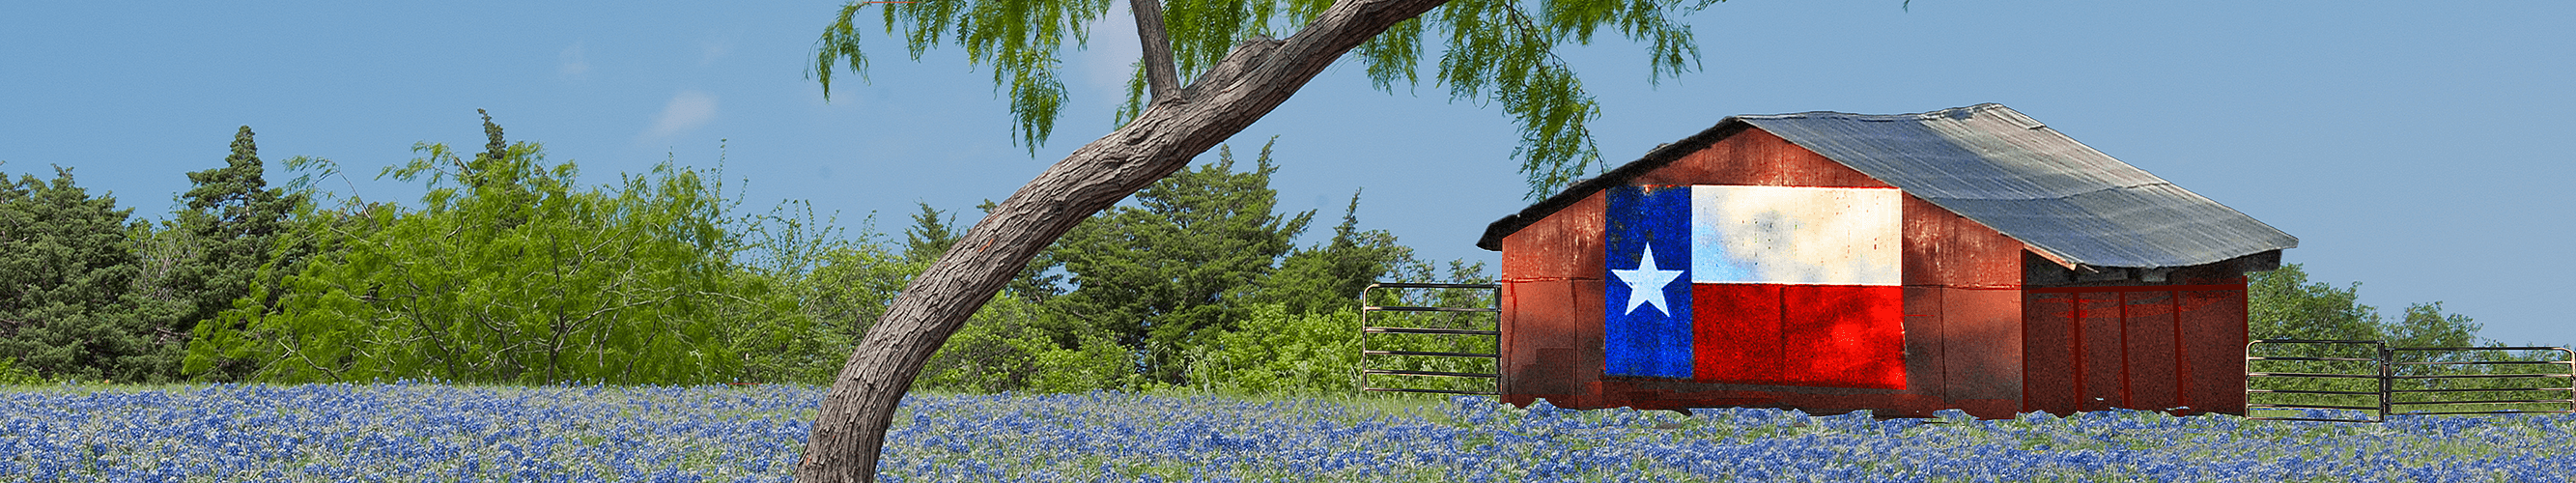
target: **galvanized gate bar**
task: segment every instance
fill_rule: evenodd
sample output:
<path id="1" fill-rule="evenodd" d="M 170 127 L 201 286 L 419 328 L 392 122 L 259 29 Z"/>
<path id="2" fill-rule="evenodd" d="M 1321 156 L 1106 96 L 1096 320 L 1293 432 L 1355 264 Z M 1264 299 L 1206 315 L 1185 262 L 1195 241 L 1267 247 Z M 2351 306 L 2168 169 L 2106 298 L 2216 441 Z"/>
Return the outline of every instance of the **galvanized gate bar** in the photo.
<path id="1" fill-rule="evenodd" d="M 1435 376 L 1448 377 L 1484 378 L 1492 378 L 1499 377 L 1498 374 L 1437 371 L 1395 370 L 1366 369 L 1361 372 L 1365 374 L 1395 375 Z"/>
<path id="2" fill-rule="evenodd" d="M 1501 333 L 1498 321 L 1495 330 L 1447 328 L 1405 327 L 1383 327 L 1371 323 L 1372 315 L 1382 312 L 1447 313 L 1461 314 L 1499 313 L 1499 284 L 1399 283 L 1377 283 L 1364 288 L 1360 295 L 1362 320 L 1358 340 L 1361 354 L 1359 371 L 1355 375 L 1358 388 L 1363 391 L 1477 395 L 1499 395 L 1501 386 L 1499 341 Z M 1376 306 L 1368 304 L 1371 292 L 1381 289 L 1465 289 L 1494 291 L 1493 306 L 1473 307 Z M 1444 351 L 1388 350 L 1371 349 L 1371 334 L 1396 335 L 1471 336 L 1494 338 L 1491 353 Z M 1495 361 L 1497 372 L 1491 373 L 1370 368 L 1371 356 L 1392 357 L 1456 357 L 1490 359 Z M 1481 391 L 1372 386 L 1371 375 L 1382 376 L 1476 378 L 1495 380 L 1494 391 Z"/>
<path id="3" fill-rule="evenodd" d="M 2389 352 L 2382 341 L 2367 340 L 2261 339 L 2249 341 L 2246 348 L 2247 372 L 2247 419 L 2344 422 L 2383 422 L 2390 411 L 2390 370 L 2385 363 Z M 2255 346 L 2264 344 L 2353 345 L 2373 347 L 2374 358 L 2331 357 L 2272 357 L 2255 355 Z M 2349 391 L 2266 389 L 2254 389 L 2256 378 L 2369 379 L 2378 381 L 2376 391 Z M 2372 362 L 2373 374 L 2359 374 L 2312 372 L 2256 372 L 2251 369 L 2255 361 L 2332 362 Z M 2372 406 L 2359 406 L 2335 404 L 2253 403 L 2252 394 L 2302 394 L 2371 396 L 2376 404 Z M 2368 419 L 2283 417 L 2253 417 L 2252 409 L 2331 409 L 2364 411 L 2373 413 Z"/>
<path id="4" fill-rule="evenodd" d="M 1420 351 L 1383 350 L 1363 350 L 1363 355 L 1390 355 L 1468 357 L 1499 358 L 1500 354 L 1479 353 Z"/>
<path id="5" fill-rule="evenodd" d="M 2322 378 L 2349 378 L 2372 379 L 2381 379 L 2383 376 L 2375 375 L 2341 374 L 2335 373 L 2303 373 L 2281 372 L 2248 372 L 2248 377 L 2299 377 Z M 2254 358 L 2248 360 L 2272 360 L 2267 358 Z"/>
<path id="6" fill-rule="evenodd" d="M 1431 389 L 1395 388 L 1371 388 L 1362 388 L 1363 391 L 1423 393 L 1473 395 L 1493 395 L 1487 392 Z"/>
<path id="7" fill-rule="evenodd" d="M 2413 415 L 2529 414 L 2576 413 L 2576 350 L 2560 347 L 2533 346 L 2459 347 L 2387 347 L 2381 341 L 2265 339 L 2249 342 L 2246 349 L 2249 365 L 2254 361 L 2371 362 L 2376 368 L 2376 375 L 2303 372 L 2259 372 L 2247 371 L 2248 409 L 2345 409 L 2377 412 L 2375 418 L 2367 419 L 2248 417 L 2254 419 L 2359 422 L 2384 422 L 2397 406 L 2410 406 L 2510 404 L 2568 404 L 2568 410 L 2531 411 L 2519 410 L 2474 411 L 2410 411 L 2402 414 Z M 2313 357 L 2270 357 L 2253 355 L 2255 346 L 2262 344 L 2327 344 L 2372 345 L 2377 347 L 2375 358 Z M 2470 351 L 2556 351 L 2562 354 L 2561 360 L 2495 360 L 2396 362 L 2394 355 L 2399 352 L 2465 352 Z M 2255 389 L 2253 381 L 2263 377 L 2284 378 L 2352 378 L 2375 379 L 2379 382 L 2376 392 L 2278 389 Z M 2569 385 L 2562 387 L 2395 389 L 2394 382 L 2444 379 L 2567 379 Z M 2378 401 L 2378 407 L 2317 404 L 2273 404 L 2251 403 L 2251 395 L 2264 393 L 2372 396 Z M 2396 374 L 2397 366 L 2499 366 L 2528 365 L 2561 366 L 2564 372 L 2536 372 L 2493 374 Z M 2570 392 L 2569 397 L 2562 399 L 2499 399 L 2396 401 L 2397 394 L 2484 393 L 2507 392 L 2560 392 Z"/>
<path id="8" fill-rule="evenodd" d="M 2335 391 L 2313 390 L 2281 390 L 2249 389 L 2248 393 L 2271 393 L 2294 394 L 2324 394 L 2347 395 L 2376 395 L 2380 393 L 2373 391 Z"/>
<path id="9" fill-rule="evenodd" d="M 1363 327 L 1363 333 L 1427 334 L 1470 335 L 1479 335 L 1496 336 L 1500 335 L 1500 331 L 1494 330 L 1452 329 L 1420 328 L 1390 327 Z"/>
<path id="10" fill-rule="evenodd" d="M 2448 389 L 2404 390 L 2396 390 L 2391 392 L 2398 393 L 2454 392 L 2508 391 L 2576 391 L 2576 388 L 2558 387 L 2546 387 L 2542 388 L 2482 388 Z"/>
<path id="11" fill-rule="evenodd" d="M 1499 312 L 1499 309 L 1477 308 L 1422 307 L 1404 306 L 1364 306 L 1362 310 L 1371 311 L 1430 312 Z"/>
<path id="12" fill-rule="evenodd" d="M 2442 347 L 2392 348 L 2391 352 L 2414 352 L 2437 351 L 2455 352 L 2476 351 L 2557 351 L 2563 356 L 2560 360 L 2479 360 L 2471 361 L 2387 362 L 2392 366 L 2451 366 L 2458 365 L 2481 366 L 2516 365 L 2556 366 L 2558 372 L 2539 372 L 2500 374 L 2466 374 L 2392 375 L 2393 380 L 2494 379 L 2567 379 L 2568 387 L 2424 389 L 2399 390 L 2394 393 L 2435 394 L 2449 392 L 2474 393 L 2485 392 L 2558 391 L 2576 391 L 2576 350 L 2560 347 L 2538 346 L 2496 346 L 2492 347 Z M 2576 393 L 2566 398 L 2554 399 L 2498 399 L 2452 400 L 2395 401 L 2391 404 L 2403 406 L 2514 404 L 2567 404 L 2569 409 L 2550 411 L 2501 410 L 2487 411 L 2410 411 L 2403 414 L 2438 415 L 2490 414 L 2518 413 L 2523 414 L 2576 413 Z"/>
<path id="13" fill-rule="evenodd" d="M 1498 289 L 1498 284 L 1464 284 L 1442 283 L 1410 283 L 1389 282 L 1372 284 L 1368 288 L 1364 288 L 1364 292 L 1369 288 L 1433 288 L 1456 289 Z"/>

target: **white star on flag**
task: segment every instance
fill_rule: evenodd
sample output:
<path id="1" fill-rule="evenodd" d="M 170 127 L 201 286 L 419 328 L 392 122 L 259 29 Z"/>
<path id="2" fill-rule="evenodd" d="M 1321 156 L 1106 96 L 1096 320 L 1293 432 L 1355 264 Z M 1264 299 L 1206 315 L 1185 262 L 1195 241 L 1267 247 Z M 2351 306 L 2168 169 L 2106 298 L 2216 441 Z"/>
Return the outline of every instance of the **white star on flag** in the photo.
<path id="1" fill-rule="evenodd" d="M 1625 313 L 1632 313 L 1641 306 L 1652 304 L 1660 312 L 1667 315 L 1671 314 L 1662 288 L 1677 279 L 1685 271 L 1681 270 L 1662 270 L 1655 262 L 1650 244 L 1643 252 L 1642 259 L 1637 269 L 1622 270 L 1616 269 L 1608 270 L 1631 288 Z"/>

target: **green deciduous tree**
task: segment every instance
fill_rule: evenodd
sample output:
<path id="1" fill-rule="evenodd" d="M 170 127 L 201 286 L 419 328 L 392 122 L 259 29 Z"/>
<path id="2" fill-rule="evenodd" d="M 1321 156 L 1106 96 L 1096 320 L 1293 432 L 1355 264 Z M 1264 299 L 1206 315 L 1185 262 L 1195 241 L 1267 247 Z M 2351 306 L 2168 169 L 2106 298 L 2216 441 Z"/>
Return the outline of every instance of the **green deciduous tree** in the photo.
<path id="1" fill-rule="evenodd" d="M 1209 390 L 1257 394 L 1336 392 L 1352 390 L 1358 362 L 1359 349 L 1356 336 L 1359 325 L 1356 308 L 1345 308 L 1297 314 L 1278 302 L 1251 306 L 1235 330 L 1224 332 L 1207 343 L 1191 348 L 1201 362 L 1191 368 L 1190 384 Z"/>
<path id="2" fill-rule="evenodd" d="M 2496 345 L 2476 335 L 2481 326 L 2465 315 L 2442 313 L 2439 302 L 2410 304 L 2399 319 L 2386 319 L 2376 307 L 2359 303 L 2358 281 L 2344 288 L 2310 281 L 2301 264 L 2287 264 L 2276 270 L 2248 274 L 2248 319 L 2250 336 L 2257 339 L 2380 340 L 2388 347 L 2467 347 Z M 2282 390 L 2377 391 L 2376 382 L 2366 379 L 2268 378 L 2250 381 L 2256 389 Z M 2377 358 L 2369 345 L 2289 344 L 2259 348 L 2259 355 L 2304 357 Z M 2255 361 L 2250 370 L 2277 372 L 2324 372 L 2371 375 L 2380 369 L 2375 362 L 2305 362 Z M 2451 362 L 2511 355 L 2465 351 L 2400 351 L 2392 354 L 2394 362 Z M 2426 389 L 2523 384 L 2506 378 L 2477 380 L 2398 380 L 2396 389 Z M 2483 372 L 2497 367 L 2480 365 L 2400 365 L 2393 368 L 2399 375 L 2455 374 Z M 2352 396 L 2286 395 L 2287 400 L 2334 405 L 2376 404 L 2376 400 L 2365 401 Z M 2505 367 L 2516 372 L 2528 367 Z"/>
<path id="3" fill-rule="evenodd" d="M 1346 53 L 1357 48 L 1373 83 L 1390 92 L 1398 79 L 1415 84 L 1425 35 L 1447 40 L 1434 78 L 1450 87 L 1453 99 L 1495 102 L 1521 126 L 1520 164 L 1535 197 L 1555 191 L 1599 163 L 1585 124 L 1599 112 L 1572 69 L 1552 52 L 1560 45 L 1589 43 L 1604 26 L 1648 46 L 1650 80 L 1677 73 L 1693 64 L 1698 50 L 1680 16 L 1711 4 L 1707 1 L 1661 0 L 1590 1 L 1552 0 L 1229 0 L 1175 3 L 1168 14 L 1156 0 L 1130 2 L 1144 53 L 1118 129 L 1072 153 L 998 205 L 907 288 L 851 355 L 824 402 L 796 476 L 801 481 L 868 481 L 874 477 L 876 458 L 900 397 L 941 344 L 982 304 L 1028 267 L 1030 260 L 1088 217 L 1177 170 L 1270 112 Z M 884 6 L 884 27 L 917 57 L 936 44 L 955 42 L 975 64 L 992 67 L 997 88 L 1006 91 L 1018 141 L 1032 147 L 1050 137 L 1067 93 L 1056 75 L 1061 48 L 1087 40 L 1087 28 L 1113 5 L 1105 0 L 959 0 L 900 3 L 850 2 L 819 38 L 815 74 L 828 81 L 840 65 L 865 73 L 858 15 L 865 6 Z"/>
<path id="4" fill-rule="evenodd" d="M 709 383 L 783 371 L 807 327 L 796 299 L 733 261 L 746 245 L 724 226 L 719 187 L 708 184 L 698 172 L 663 164 L 644 176 L 628 176 L 605 189 L 575 190 L 576 167 L 571 162 L 547 167 L 537 144 L 504 142 L 500 128 L 486 117 L 487 149 L 467 161 L 441 143 L 415 146 L 423 156 L 383 174 L 430 186 L 417 212 L 372 207 L 330 215 L 300 209 L 298 230 L 332 248 L 289 277 L 275 307 L 262 307 L 263 289 L 256 286 L 216 323 L 204 325 L 188 359 L 190 372 L 204 371 L 220 358 L 254 361 L 259 379 L 297 382 L 429 377 L 462 382 L 550 382 Z"/>
<path id="5" fill-rule="evenodd" d="M 1009 296 L 998 296 L 976 313 L 927 363 L 920 383 L 928 388 L 989 393 L 1016 391 L 1059 393 L 1095 390 L 1142 390 L 1161 386 L 1137 371 L 1134 352 L 1100 331 L 1077 328 L 1068 332 L 1044 322 L 1063 317 L 1040 303 Z"/>
<path id="6" fill-rule="evenodd" d="M 14 366 L 44 378 L 146 383 L 166 382 L 175 371 L 184 334 L 170 327 L 180 308 L 148 298 L 136 283 L 144 266 L 134 254 L 134 237 L 150 233 L 141 223 L 128 224 L 131 209 L 116 209 L 113 196 L 92 197 L 76 184 L 70 170 L 56 167 L 56 177 L 48 183 L 28 174 L 13 182 L 0 174 L 0 353 L 15 357 Z"/>
<path id="7" fill-rule="evenodd" d="M 778 329 L 798 333 L 778 340 L 777 346 L 752 348 L 770 363 L 747 367 L 743 381 L 827 384 L 840 357 L 881 312 L 916 266 L 895 258 L 873 231 L 873 215 L 862 220 L 858 238 L 843 238 L 843 230 L 834 227 L 838 215 L 828 219 L 817 216 L 809 202 L 784 202 L 766 214 L 735 219 L 727 229 L 741 234 L 748 245 L 744 257 L 749 275 L 769 282 L 774 290 L 793 299 L 804 320 L 812 323 L 799 331 L 790 326 Z M 758 313 L 741 313 L 745 320 L 768 320 L 776 317 Z"/>
<path id="8" fill-rule="evenodd" d="M 2411 304 L 2399 320 L 2386 320 L 2376 307 L 2359 303 L 2359 281 L 2342 288 L 2311 282 L 2300 264 L 2287 264 L 2276 270 L 2248 274 L 2249 333 L 2255 338 L 2362 340 L 2382 340 L 2395 347 L 2458 347 L 2492 344 L 2476 336 L 2481 326 L 2465 315 L 2441 313 L 2441 302 Z"/>

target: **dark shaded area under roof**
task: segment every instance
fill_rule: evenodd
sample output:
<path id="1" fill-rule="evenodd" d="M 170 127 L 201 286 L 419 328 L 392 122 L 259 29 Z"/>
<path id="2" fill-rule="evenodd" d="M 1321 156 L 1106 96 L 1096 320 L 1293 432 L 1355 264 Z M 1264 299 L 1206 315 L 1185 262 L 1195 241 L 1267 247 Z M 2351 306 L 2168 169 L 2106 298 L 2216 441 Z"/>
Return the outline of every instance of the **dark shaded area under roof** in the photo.
<path id="1" fill-rule="evenodd" d="M 2200 265 L 2297 246 L 2296 238 L 2232 209 L 2101 153 L 2000 104 L 1982 104 L 1917 114 L 1867 115 L 1826 112 L 1733 116 L 1700 133 L 1649 152 L 1645 157 L 1570 188 L 1490 225 L 1477 247 L 1499 251 L 1501 239 L 1596 192 L 1625 182 L 1754 126 L 1994 229 L 2062 261 L 2090 266 L 2154 268 Z"/>

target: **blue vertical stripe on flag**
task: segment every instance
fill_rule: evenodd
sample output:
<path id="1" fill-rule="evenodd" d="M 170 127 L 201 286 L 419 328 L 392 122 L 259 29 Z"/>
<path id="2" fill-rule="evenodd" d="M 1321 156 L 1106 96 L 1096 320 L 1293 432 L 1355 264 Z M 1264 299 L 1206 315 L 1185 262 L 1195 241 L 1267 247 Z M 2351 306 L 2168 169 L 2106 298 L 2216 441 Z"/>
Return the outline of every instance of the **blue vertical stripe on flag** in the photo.
<path id="1" fill-rule="evenodd" d="M 1675 378 L 1692 378 L 1693 350 L 1691 303 L 1691 189 L 1686 186 L 1621 186 L 1607 190 L 1605 217 L 1605 296 L 1604 343 L 1606 375 Z"/>

